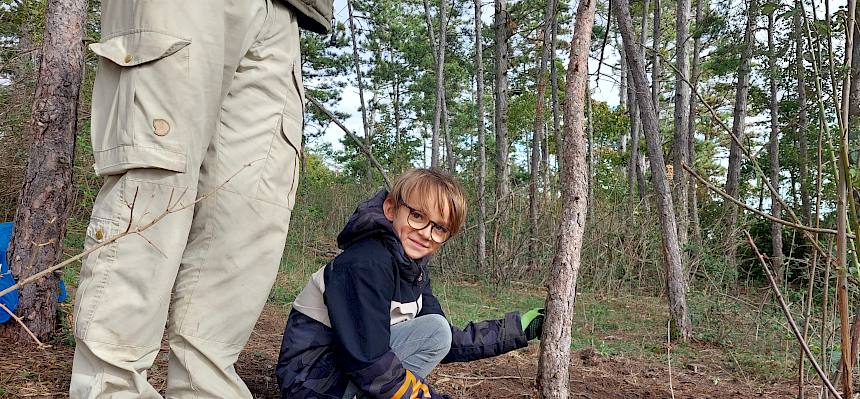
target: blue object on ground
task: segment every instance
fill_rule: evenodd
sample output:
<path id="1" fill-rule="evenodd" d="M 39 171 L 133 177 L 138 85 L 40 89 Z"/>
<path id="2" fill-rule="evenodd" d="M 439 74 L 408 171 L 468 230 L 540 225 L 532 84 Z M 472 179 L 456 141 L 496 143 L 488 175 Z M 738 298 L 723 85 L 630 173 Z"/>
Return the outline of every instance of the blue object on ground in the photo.
<path id="1" fill-rule="evenodd" d="M 7 254 L 13 231 L 13 222 L 7 222 L 5 223 L 0 223 L 0 292 L 12 286 L 16 283 L 9 269 Z M 16 289 L 0 297 L 0 302 L 11 311 L 15 310 L 19 302 L 19 291 Z M 68 296 L 64 281 L 60 278 L 59 287 L 58 301 L 62 302 L 66 300 Z M 11 319 L 11 315 L 0 309 L 0 325 Z"/>
<path id="2" fill-rule="evenodd" d="M 0 291 L 4 290 L 16 283 L 9 269 L 6 257 L 7 249 L 11 240 L 13 223 L 10 222 L 6 223 L 0 223 Z M 15 310 L 19 301 L 18 290 L 16 289 L 0 297 L 0 302 L 11 311 Z M 4 323 L 10 319 L 12 316 L 0 308 L 0 324 Z"/>

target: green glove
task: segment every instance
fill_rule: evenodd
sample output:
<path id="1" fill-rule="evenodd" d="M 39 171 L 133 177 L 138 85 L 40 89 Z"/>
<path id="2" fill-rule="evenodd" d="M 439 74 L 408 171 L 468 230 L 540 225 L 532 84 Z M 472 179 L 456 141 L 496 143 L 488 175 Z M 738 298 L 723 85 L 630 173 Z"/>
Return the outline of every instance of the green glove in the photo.
<path id="1" fill-rule="evenodd" d="M 536 308 L 527 312 L 521 316 L 521 322 L 522 328 L 528 340 L 530 340 L 541 337 L 544 320 L 545 319 L 544 308 Z"/>

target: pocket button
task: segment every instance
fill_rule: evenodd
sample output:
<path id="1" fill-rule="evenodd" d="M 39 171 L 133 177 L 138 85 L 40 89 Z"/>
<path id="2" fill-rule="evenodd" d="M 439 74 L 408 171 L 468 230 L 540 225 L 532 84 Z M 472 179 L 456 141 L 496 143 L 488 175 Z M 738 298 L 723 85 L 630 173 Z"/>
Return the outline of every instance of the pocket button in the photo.
<path id="1" fill-rule="evenodd" d="M 159 136 L 164 136 L 168 134 L 170 130 L 170 125 L 166 120 L 162 119 L 154 119 L 153 122 L 154 133 Z"/>
<path id="2" fill-rule="evenodd" d="M 97 241 L 101 241 L 104 237 L 104 233 L 102 229 L 98 229 L 95 233 L 95 238 Z"/>
<path id="3" fill-rule="evenodd" d="M 127 64 L 132 62 L 133 60 L 133 55 L 131 54 L 126 54 L 126 56 L 124 58 L 124 62 Z"/>

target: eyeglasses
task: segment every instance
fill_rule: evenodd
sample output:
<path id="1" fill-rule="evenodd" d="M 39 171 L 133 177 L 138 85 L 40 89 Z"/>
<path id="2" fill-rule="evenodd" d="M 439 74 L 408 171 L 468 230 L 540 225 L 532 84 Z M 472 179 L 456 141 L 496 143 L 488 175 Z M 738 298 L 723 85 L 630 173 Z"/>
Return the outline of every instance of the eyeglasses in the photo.
<path id="1" fill-rule="evenodd" d="M 410 227 L 420 231 L 432 225 L 431 232 L 431 237 L 434 242 L 441 244 L 447 241 L 451 235 L 451 231 L 446 227 L 438 224 L 432 221 L 423 213 L 410 206 L 404 202 L 400 203 L 409 210 L 407 221 Z"/>

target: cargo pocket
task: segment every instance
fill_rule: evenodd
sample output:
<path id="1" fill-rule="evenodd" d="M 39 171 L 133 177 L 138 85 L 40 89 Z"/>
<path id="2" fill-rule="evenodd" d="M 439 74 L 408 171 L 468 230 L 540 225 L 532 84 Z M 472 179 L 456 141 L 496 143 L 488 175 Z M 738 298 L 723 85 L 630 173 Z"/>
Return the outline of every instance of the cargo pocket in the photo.
<path id="1" fill-rule="evenodd" d="M 87 329 L 107 287 L 110 275 L 110 266 L 116 258 L 116 244 L 112 243 L 97 249 L 85 256 L 82 262 L 79 286 L 76 292 L 76 303 L 74 315 L 75 325 L 75 335 L 80 338 L 86 338 Z M 118 221 L 94 217 L 90 221 L 86 233 L 84 247 L 85 252 L 90 250 L 119 234 Z"/>
<path id="2" fill-rule="evenodd" d="M 96 173 L 100 175 L 118 174 L 134 168 L 157 168 L 180 172 L 186 172 L 186 153 L 190 140 L 187 123 L 193 91 L 189 76 L 189 66 L 190 40 L 160 32 L 135 30 L 105 39 L 101 42 L 90 45 L 91 50 L 101 57 L 93 91 L 92 140 Z"/>
<path id="3" fill-rule="evenodd" d="M 297 62 L 293 69 L 293 78 L 286 97 L 284 109 L 280 118 L 280 126 L 274 133 L 266 160 L 257 194 L 259 199 L 292 209 L 294 205 L 296 192 L 298 184 L 302 150 L 304 99 L 304 90 L 302 84 L 300 66 Z"/>

